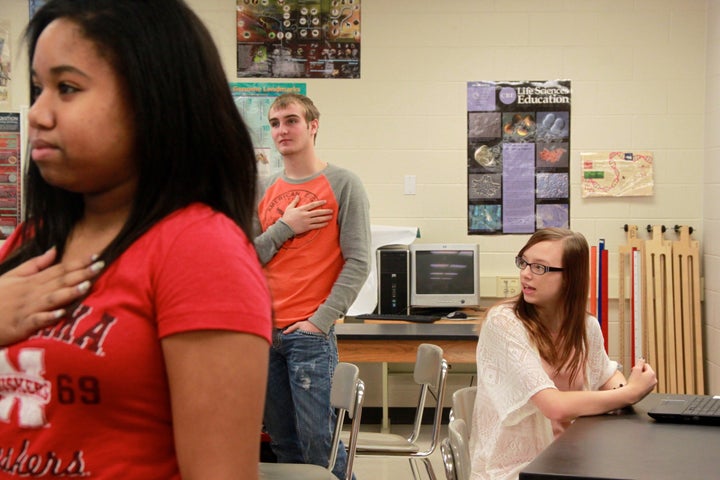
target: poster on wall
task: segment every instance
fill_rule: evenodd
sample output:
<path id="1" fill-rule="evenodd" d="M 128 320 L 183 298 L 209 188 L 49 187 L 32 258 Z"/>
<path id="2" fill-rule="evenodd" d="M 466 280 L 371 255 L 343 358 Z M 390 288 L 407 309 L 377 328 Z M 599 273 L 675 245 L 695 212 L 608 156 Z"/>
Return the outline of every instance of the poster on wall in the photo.
<path id="1" fill-rule="evenodd" d="M 551 80 L 547 81 L 476 81 L 467 83 L 467 170 L 468 234 L 532 234 L 536 229 L 553 226 L 569 228 L 570 178 L 569 179 L 571 86 L 569 80 Z"/>
<path id="2" fill-rule="evenodd" d="M 598 197 L 653 196 L 653 169 L 654 157 L 652 152 L 604 151 L 606 152 L 591 152 L 581 153 L 582 176 L 581 178 L 582 198 Z"/>
<path id="3" fill-rule="evenodd" d="M 10 103 L 10 96 L 9 96 L 11 76 L 10 77 L 11 69 L 10 36 L 10 22 L 0 19 L 0 105 L 5 105 Z"/>
<path id="4" fill-rule="evenodd" d="M 237 77 L 242 78 L 360 78 L 360 46 L 361 8 L 359 0 L 237 0 Z"/>
<path id="5" fill-rule="evenodd" d="M 38 9 L 42 7 L 46 2 L 46 0 L 30 0 L 28 1 L 29 5 L 29 16 L 32 17 Z"/>
<path id="6" fill-rule="evenodd" d="M 284 93 L 306 94 L 306 85 L 302 83 L 273 83 L 239 82 L 230 84 L 234 101 L 244 120 L 251 134 L 257 162 L 259 176 L 266 176 L 282 169 L 283 165 L 282 157 L 275 147 L 271 135 L 271 131 L 268 119 L 269 109 L 275 98 Z"/>
<path id="7" fill-rule="evenodd" d="M 21 117 L 19 113 L 5 112 L 0 112 L 0 241 L 6 239 L 19 224 L 21 217 L 21 175 L 22 171 L 21 164 Z"/>

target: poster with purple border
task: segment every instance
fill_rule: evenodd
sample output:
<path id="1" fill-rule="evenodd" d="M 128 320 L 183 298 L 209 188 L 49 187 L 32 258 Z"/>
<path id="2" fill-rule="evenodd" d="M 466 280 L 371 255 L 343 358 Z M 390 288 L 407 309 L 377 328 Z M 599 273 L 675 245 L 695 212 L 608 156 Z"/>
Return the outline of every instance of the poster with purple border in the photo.
<path id="1" fill-rule="evenodd" d="M 540 228 L 552 226 L 570 228 L 570 177 L 569 173 L 571 85 L 570 80 L 550 80 L 546 81 L 476 81 L 467 83 L 467 170 L 468 234 L 529 234 Z"/>

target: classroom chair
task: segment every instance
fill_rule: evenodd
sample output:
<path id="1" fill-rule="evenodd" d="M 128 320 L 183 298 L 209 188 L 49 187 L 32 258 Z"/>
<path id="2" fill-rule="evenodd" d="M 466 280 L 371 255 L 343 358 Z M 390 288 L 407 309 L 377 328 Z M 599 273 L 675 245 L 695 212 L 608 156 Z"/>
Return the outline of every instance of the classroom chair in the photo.
<path id="1" fill-rule="evenodd" d="M 351 480 L 357 440 L 360 424 L 362 407 L 364 400 L 364 383 L 359 377 L 359 371 L 357 365 L 341 362 L 336 365 L 331 386 L 331 405 L 337 409 L 337 419 L 332 440 L 328 466 L 324 467 L 316 465 L 302 464 L 260 463 L 260 480 L 337 480 L 332 471 L 336 462 L 344 421 L 346 413 L 352 420 L 348 440 L 346 444 L 347 452 L 347 466 L 345 474 L 345 480 Z"/>
<path id="2" fill-rule="evenodd" d="M 458 389 L 453 393 L 451 403 L 450 420 L 457 418 L 464 420 L 469 434 L 472 424 L 472 417 L 477 389 L 477 386 L 470 386 Z"/>
<path id="3" fill-rule="evenodd" d="M 443 440 L 440 447 L 447 480 L 470 480 L 470 455 L 468 442 L 469 434 L 466 422 L 462 419 L 456 418 L 451 420 L 448 426 L 448 437 Z"/>
<path id="4" fill-rule="evenodd" d="M 441 441 L 440 447 L 441 457 L 445 474 L 446 480 L 458 480 L 456 469 L 456 464 L 450 444 L 450 440 L 448 436 Z"/>
<path id="5" fill-rule="evenodd" d="M 470 471 L 469 462 L 469 439 L 477 387 L 469 386 L 457 390 L 453 393 L 450 414 L 450 424 L 448 428 L 448 437 L 441 442 L 440 449 L 447 480 L 465 480 L 469 478 Z M 461 420 L 462 424 L 454 421 Z"/>
<path id="6" fill-rule="evenodd" d="M 448 363 L 443 357 L 443 351 L 439 346 L 431 344 L 421 344 L 418 348 L 413 374 L 414 381 L 421 387 L 412 432 L 409 437 L 388 433 L 362 432 L 358 434 L 356 457 L 383 456 L 408 457 L 414 480 L 420 477 L 416 462 L 422 461 L 431 479 L 436 479 L 429 457 L 435 450 L 439 442 L 439 436 L 441 427 L 443 403 L 445 392 L 448 368 Z M 417 441 L 421 432 L 423 414 L 428 393 L 435 399 L 435 407 L 432 426 L 430 445 L 423 451 Z"/>

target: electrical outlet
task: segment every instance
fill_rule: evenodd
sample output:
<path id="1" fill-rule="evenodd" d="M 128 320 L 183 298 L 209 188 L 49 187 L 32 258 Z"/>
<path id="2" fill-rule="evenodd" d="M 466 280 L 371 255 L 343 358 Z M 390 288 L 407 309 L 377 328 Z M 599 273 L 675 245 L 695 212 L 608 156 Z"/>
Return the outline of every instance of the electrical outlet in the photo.
<path id="1" fill-rule="evenodd" d="M 520 281 L 518 277 L 508 277 L 498 276 L 496 278 L 497 284 L 496 289 L 496 293 L 497 297 L 503 298 L 508 297 L 512 297 L 520 294 Z"/>

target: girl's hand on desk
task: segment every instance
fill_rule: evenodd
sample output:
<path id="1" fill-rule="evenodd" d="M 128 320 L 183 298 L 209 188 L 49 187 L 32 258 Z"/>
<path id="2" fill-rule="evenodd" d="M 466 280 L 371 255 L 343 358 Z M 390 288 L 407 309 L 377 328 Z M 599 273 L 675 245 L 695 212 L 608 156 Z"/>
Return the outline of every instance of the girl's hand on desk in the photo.
<path id="1" fill-rule="evenodd" d="M 628 379 L 628 383 L 625 388 L 630 390 L 634 396 L 630 403 L 634 404 L 643 398 L 655 388 L 657 381 L 656 374 L 649 364 L 646 363 L 644 359 L 639 359 L 632 368 L 630 375 Z"/>
<path id="2" fill-rule="evenodd" d="M 0 276 L 0 346 L 7 345 L 26 338 L 38 330 L 55 323 L 66 313 L 63 308 L 86 293 L 90 286 L 90 281 L 104 268 L 104 262 L 96 261 L 91 258 L 81 262 L 70 262 L 53 265 L 57 250 L 53 248 L 41 255 L 33 258 Z"/>

